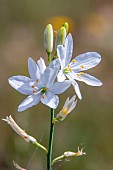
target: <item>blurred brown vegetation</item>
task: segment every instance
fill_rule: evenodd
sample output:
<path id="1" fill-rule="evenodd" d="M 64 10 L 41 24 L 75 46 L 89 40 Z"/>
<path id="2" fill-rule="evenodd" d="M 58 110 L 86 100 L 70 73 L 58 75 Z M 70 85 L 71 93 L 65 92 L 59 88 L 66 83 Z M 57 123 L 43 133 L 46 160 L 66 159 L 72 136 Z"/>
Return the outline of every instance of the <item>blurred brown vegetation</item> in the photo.
<path id="1" fill-rule="evenodd" d="M 11 170 L 15 169 L 12 163 L 14 159 L 20 166 L 33 170 L 39 170 L 46 169 L 46 158 L 43 152 L 37 149 L 37 151 L 33 145 L 27 143 L 14 133 L 10 127 L 1 120 L 3 118 L 11 114 L 22 128 L 27 132 L 37 138 L 44 146 L 48 146 L 49 126 L 49 118 L 50 120 L 49 108 L 40 104 L 21 113 L 17 113 L 17 108 L 20 103 L 25 97 L 9 86 L 7 79 L 14 75 L 28 75 L 27 68 L 27 62 L 29 55 L 36 61 L 42 56 L 47 62 L 47 56 L 43 46 L 43 34 L 46 24 L 49 23 L 53 24 L 54 30 L 56 30 L 61 26 L 64 21 L 68 21 L 70 24 L 70 32 L 72 32 L 74 39 L 74 52 L 73 57 L 81 53 L 89 51 L 96 51 L 100 53 L 102 57 L 102 62 L 95 68 L 88 71 L 91 74 L 103 81 L 103 87 L 92 87 L 88 86 L 83 83 L 79 83 L 83 97 L 83 100 L 78 102 L 76 109 L 69 115 L 65 121 L 57 124 L 55 129 L 54 152 L 53 156 L 55 157 L 60 155 L 66 150 L 76 151 L 78 145 L 85 148 L 86 156 L 75 158 L 68 162 L 60 162 L 55 165 L 53 169 L 72 170 L 78 169 L 81 170 L 113 170 L 113 98 L 113 89 L 112 91 L 113 83 L 113 2 L 109 0 L 69 0 L 58 0 L 54 1 L 50 0 L 4 0 L 0 0 L 0 170 Z M 56 113 L 60 110 L 67 96 L 71 96 L 75 93 L 72 87 L 64 95 L 60 95 L 60 103 Z"/>

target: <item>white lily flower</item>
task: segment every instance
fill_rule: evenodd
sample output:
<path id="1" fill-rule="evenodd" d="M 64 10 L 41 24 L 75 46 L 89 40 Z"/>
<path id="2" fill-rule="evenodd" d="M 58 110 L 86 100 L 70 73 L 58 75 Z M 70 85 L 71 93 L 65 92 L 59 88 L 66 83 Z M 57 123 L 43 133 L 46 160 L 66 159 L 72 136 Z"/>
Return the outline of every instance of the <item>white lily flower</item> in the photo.
<path id="1" fill-rule="evenodd" d="M 33 137 L 29 135 L 23 130 L 19 127 L 10 114 L 9 118 L 7 115 L 6 119 L 1 119 L 8 123 L 15 132 L 22 137 L 25 141 L 30 142 L 34 144 L 36 141 L 37 140 Z"/>
<path id="2" fill-rule="evenodd" d="M 78 146 L 78 151 L 77 152 L 73 152 L 69 151 L 65 152 L 64 153 L 65 158 L 70 158 L 74 156 L 79 156 L 86 155 L 85 151 L 84 153 L 83 151 L 83 147 L 80 151 Z"/>
<path id="3" fill-rule="evenodd" d="M 77 103 L 77 101 L 75 101 L 76 96 L 74 95 L 69 101 L 69 96 L 67 99 L 62 109 L 57 116 L 57 119 L 63 121 L 67 116 L 75 107 Z"/>
<path id="4" fill-rule="evenodd" d="M 40 101 L 44 104 L 54 109 L 56 109 L 59 103 L 59 99 L 57 95 L 55 94 L 60 94 L 64 92 L 71 84 L 69 80 L 61 82 L 54 82 L 56 78 L 60 65 L 59 60 L 57 59 L 52 61 L 48 67 L 46 68 L 44 61 L 41 58 L 38 62 L 38 65 L 35 63 L 33 59 L 29 58 L 28 61 L 28 67 L 29 73 L 31 78 L 24 76 L 14 76 L 10 78 L 9 79 L 9 84 L 18 91 L 23 94 L 28 95 L 28 97 L 19 105 L 18 110 L 20 112 L 25 110 L 33 106 L 38 104 Z"/>
<path id="5" fill-rule="evenodd" d="M 60 61 L 61 69 L 59 72 L 57 77 L 59 82 L 65 81 L 66 77 L 71 81 L 76 93 L 79 98 L 79 99 L 83 99 L 82 98 L 79 87 L 76 81 L 75 80 L 83 81 L 84 82 L 88 85 L 95 86 L 101 86 L 102 84 L 102 82 L 96 78 L 82 71 L 87 70 L 96 66 L 101 60 L 101 56 L 96 52 L 89 52 L 81 54 L 80 55 L 76 57 L 71 61 L 73 49 L 73 41 L 71 33 L 70 35 L 69 33 L 66 39 L 65 44 L 66 45 L 60 45 L 57 47 L 57 51 L 58 57 Z"/>

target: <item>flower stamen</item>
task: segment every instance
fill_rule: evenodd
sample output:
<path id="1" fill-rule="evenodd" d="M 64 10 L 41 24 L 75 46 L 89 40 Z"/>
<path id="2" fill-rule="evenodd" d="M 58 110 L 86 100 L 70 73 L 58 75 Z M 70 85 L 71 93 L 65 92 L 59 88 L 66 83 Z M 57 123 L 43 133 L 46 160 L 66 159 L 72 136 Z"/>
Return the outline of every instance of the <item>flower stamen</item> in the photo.
<path id="1" fill-rule="evenodd" d="M 72 68 L 69 68 L 70 72 L 72 72 Z"/>
<path id="2" fill-rule="evenodd" d="M 81 65 L 82 70 L 84 67 L 85 69 L 84 65 Z"/>
<path id="3" fill-rule="evenodd" d="M 33 90 L 33 93 L 37 93 L 37 91 L 35 90 Z"/>
<path id="4" fill-rule="evenodd" d="M 45 97 L 43 94 L 42 96 L 43 100 Z"/>
<path id="5" fill-rule="evenodd" d="M 35 88 L 35 85 L 32 85 L 32 88 Z"/>
<path id="6" fill-rule="evenodd" d="M 36 83 L 38 83 L 38 79 L 37 78 Z"/>
<path id="7" fill-rule="evenodd" d="M 80 75 L 84 76 L 84 72 L 81 72 L 76 75 L 80 76 L 82 76 Z"/>
<path id="8" fill-rule="evenodd" d="M 71 61 L 74 63 L 77 61 L 74 59 Z"/>
<path id="9" fill-rule="evenodd" d="M 68 65 L 68 68 L 67 66 L 64 70 L 64 73 L 67 74 L 71 72 L 72 72 L 72 68 L 70 67 L 69 66 L 71 65 Z"/>
<path id="10" fill-rule="evenodd" d="M 64 108 L 62 111 L 63 116 L 64 115 L 67 115 L 67 111 L 68 113 L 67 108 Z"/>

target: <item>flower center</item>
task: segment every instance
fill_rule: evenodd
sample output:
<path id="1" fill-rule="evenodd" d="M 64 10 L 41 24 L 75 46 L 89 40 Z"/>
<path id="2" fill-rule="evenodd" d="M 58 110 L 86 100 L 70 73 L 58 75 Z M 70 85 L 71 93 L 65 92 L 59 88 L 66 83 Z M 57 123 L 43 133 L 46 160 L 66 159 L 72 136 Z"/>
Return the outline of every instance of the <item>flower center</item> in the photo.
<path id="1" fill-rule="evenodd" d="M 67 74 L 71 72 L 72 72 L 72 69 L 69 64 L 68 66 L 63 69 L 65 70 L 63 70 L 65 74 Z"/>
<path id="2" fill-rule="evenodd" d="M 41 92 L 42 94 L 47 93 L 45 92 L 49 89 L 47 87 L 43 87 L 41 88 Z"/>

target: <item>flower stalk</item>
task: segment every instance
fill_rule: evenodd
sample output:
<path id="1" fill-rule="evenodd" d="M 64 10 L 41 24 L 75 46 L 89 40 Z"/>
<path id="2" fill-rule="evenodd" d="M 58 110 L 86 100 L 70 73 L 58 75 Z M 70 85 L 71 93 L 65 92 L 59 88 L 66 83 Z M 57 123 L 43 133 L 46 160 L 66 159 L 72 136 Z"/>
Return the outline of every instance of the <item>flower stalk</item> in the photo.
<path id="1" fill-rule="evenodd" d="M 48 150 L 42 145 L 36 141 L 37 142 L 33 143 L 34 145 L 41 149 L 47 154 L 48 154 Z"/>
<path id="2" fill-rule="evenodd" d="M 54 110 L 55 109 L 51 108 L 51 114 L 50 127 L 50 132 L 49 141 L 49 145 L 47 157 L 47 170 L 52 170 L 52 155 L 53 143 L 54 131 L 54 127 L 55 123 L 53 122 L 54 118 Z M 51 53 L 48 53 L 48 63 L 52 62 L 51 61 Z"/>
<path id="3" fill-rule="evenodd" d="M 51 117 L 50 128 L 50 132 L 49 143 L 49 147 L 47 157 L 47 170 L 52 170 L 52 155 L 53 143 L 54 131 L 55 123 L 53 123 L 54 117 L 54 109 L 51 109 Z"/>

